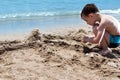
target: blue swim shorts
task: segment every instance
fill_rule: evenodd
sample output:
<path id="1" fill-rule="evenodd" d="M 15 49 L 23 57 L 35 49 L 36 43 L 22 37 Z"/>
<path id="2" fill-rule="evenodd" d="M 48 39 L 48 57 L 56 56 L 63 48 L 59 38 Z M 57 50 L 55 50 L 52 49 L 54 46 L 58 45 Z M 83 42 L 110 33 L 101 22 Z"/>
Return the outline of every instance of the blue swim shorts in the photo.
<path id="1" fill-rule="evenodd" d="M 110 35 L 110 43 L 109 47 L 112 48 L 118 47 L 120 44 L 120 35 Z"/>

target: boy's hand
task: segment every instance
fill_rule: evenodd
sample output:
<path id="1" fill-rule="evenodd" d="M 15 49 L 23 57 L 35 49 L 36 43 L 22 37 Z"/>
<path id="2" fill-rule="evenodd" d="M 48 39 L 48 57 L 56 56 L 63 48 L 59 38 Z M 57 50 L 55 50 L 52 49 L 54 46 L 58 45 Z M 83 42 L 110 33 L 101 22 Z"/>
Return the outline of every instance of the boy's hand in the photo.
<path id="1" fill-rule="evenodd" d="M 87 36 L 84 36 L 83 39 L 84 44 L 85 43 L 90 41 L 88 40 L 91 39 Z"/>

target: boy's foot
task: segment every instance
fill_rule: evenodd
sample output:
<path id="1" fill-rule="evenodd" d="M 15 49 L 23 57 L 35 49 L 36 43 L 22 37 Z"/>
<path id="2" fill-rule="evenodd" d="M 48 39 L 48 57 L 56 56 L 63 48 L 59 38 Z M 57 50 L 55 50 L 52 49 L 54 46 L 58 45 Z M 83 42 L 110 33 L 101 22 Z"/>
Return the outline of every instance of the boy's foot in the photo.
<path id="1" fill-rule="evenodd" d="M 108 49 L 100 51 L 99 54 L 100 54 L 104 56 L 113 52 L 112 51 L 109 47 Z"/>

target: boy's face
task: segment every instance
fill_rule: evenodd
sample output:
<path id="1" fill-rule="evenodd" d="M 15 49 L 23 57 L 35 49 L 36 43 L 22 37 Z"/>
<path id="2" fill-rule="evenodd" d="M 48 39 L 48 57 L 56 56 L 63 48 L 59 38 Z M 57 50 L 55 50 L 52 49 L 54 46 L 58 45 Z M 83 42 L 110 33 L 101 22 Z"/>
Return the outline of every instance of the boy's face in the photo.
<path id="1" fill-rule="evenodd" d="M 86 24 L 92 25 L 93 26 L 95 21 L 94 16 L 93 12 L 92 14 L 91 12 L 88 16 L 82 15 L 82 19 L 88 23 Z"/>

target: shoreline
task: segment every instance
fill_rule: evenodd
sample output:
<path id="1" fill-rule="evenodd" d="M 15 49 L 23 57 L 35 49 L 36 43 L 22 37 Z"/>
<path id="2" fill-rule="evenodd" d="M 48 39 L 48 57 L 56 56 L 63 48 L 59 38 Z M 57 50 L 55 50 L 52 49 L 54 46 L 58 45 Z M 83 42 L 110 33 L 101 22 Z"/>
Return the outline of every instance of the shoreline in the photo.
<path id="1" fill-rule="evenodd" d="M 83 26 L 79 27 L 81 26 L 72 26 L 74 25 L 68 27 L 66 26 L 62 26 L 54 28 L 49 29 L 42 31 L 42 30 L 38 28 L 34 28 L 28 31 L 24 32 L 21 33 L 21 32 L 16 33 L 18 32 L 14 33 L 10 33 L 0 34 L 0 41 L 9 40 L 7 41 L 13 40 L 17 40 L 15 39 L 19 40 L 23 40 L 29 35 L 31 31 L 35 29 L 39 29 L 40 31 L 40 33 L 46 34 L 66 34 L 70 31 L 76 31 L 80 29 L 86 29 L 86 30 L 90 29 L 91 31 L 90 27 L 86 26 L 82 27 Z M 65 33 L 63 33 L 63 32 L 64 32 Z"/>
<path id="2" fill-rule="evenodd" d="M 4 34 L 3 35 L 14 33 L 15 34 L 21 33 L 19 34 L 23 33 L 27 33 L 36 28 L 40 29 L 42 31 L 48 31 L 50 29 L 54 29 L 58 28 L 59 30 L 59 28 L 68 27 L 79 27 L 77 28 L 81 27 L 88 26 L 85 21 L 82 20 L 80 16 L 81 15 L 74 15 L 70 16 L 56 16 L 42 17 L 38 17 L 37 19 L 35 18 L 31 19 L 17 20 L 18 19 L 14 20 L 10 20 L 2 21 L 0 23 L 1 28 L 0 30 L 0 34 Z M 110 14 L 112 15 L 120 21 L 120 16 L 117 14 Z"/>
<path id="3" fill-rule="evenodd" d="M 16 33 L 14 34 L 18 33 L 22 33 L 29 32 L 35 28 L 37 28 L 41 30 L 41 31 L 45 31 L 51 29 L 65 27 L 75 27 L 73 26 L 78 27 L 86 25 L 85 26 L 87 25 L 80 19 L 80 16 L 76 16 L 72 15 L 74 16 L 62 16 L 58 17 L 58 16 L 53 17 L 49 16 L 51 17 L 45 17 L 41 18 L 40 16 L 39 20 L 37 17 L 37 19 L 33 19 L 17 20 L 4 21 L 0 22 L 1 29 L 0 30 L 0 34 L 7 34 Z"/>

